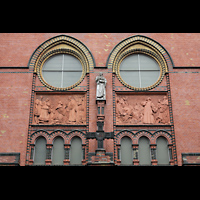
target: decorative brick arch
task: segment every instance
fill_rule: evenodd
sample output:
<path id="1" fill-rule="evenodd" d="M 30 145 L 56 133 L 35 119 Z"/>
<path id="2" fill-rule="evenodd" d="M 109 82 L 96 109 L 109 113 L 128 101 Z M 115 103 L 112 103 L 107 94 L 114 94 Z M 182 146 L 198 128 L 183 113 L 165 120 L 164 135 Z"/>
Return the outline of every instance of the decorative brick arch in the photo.
<path id="1" fill-rule="evenodd" d="M 53 90 L 60 91 L 67 91 L 72 89 L 76 87 L 83 81 L 86 76 L 86 73 L 89 73 L 95 66 L 95 61 L 92 54 L 88 48 L 80 41 L 77 39 L 70 36 L 64 35 L 59 35 L 49 39 L 40 45 L 33 53 L 29 61 L 28 65 L 29 71 L 36 73 L 41 83 L 46 87 Z M 59 54 L 69 54 L 77 58 L 80 62 L 82 66 L 82 73 L 81 77 L 77 82 L 70 86 L 62 88 L 53 86 L 48 83 L 47 83 L 42 74 L 42 68 L 47 59 L 48 59 L 52 56 L 56 55 Z"/>
<path id="2" fill-rule="evenodd" d="M 128 47 L 132 46 L 134 44 L 143 44 L 150 48 L 154 49 L 165 58 L 168 68 L 169 69 L 171 70 L 173 67 L 174 66 L 173 61 L 170 55 L 166 49 L 159 43 L 153 39 L 146 36 L 140 35 L 134 35 L 125 39 L 120 42 L 114 47 L 110 53 L 108 58 L 107 61 L 106 66 L 109 68 L 113 68 L 113 64 L 117 55 L 119 55 L 119 52 L 122 52 L 122 50 L 127 48 Z"/>
<path id="3" fill-rule="evenodd" d="M 52 132 L 51 135 L 50 141 L 53 145 L 53 142 L 56 137 L 60 137 L 64 140 L 64 144 L 67 144 L 68 140 L 68 137 L 66 137 L 67 133 L 65 131 L 61 130 L 56 130 Z"/>
<path id="4" fill-rule="evenodd" d="M 141 130 L 137 132 L 136 135 L 136 143 L 139 143 L 139 139 L 144 136 L 148 138 L 151 144 L 152 142 L 152 133 L 149 131 L 145 130 Z"/>
<path id="5" fill-rule="evenodd" d="M 49 143 L 49 136 L 48 138 L 49 133 L 47 131 L 43 130 L 37 130 L 39 131 L 35 131 L 35 132 L 31 134 L 31 144 L 35 144 L 35 143 L 39 136 L 40 137 L 41 136 L 45 138 L 47 143 Z"/>
<path id="6" fill-rule="evenodd" d="M 162 130 L 159 130 L 155 132 L 154 135 L 154 140 L 156 144 L 156 142 L 158 137 L 164 137 L 166 140 L 167 138 L 168 144 L 172 144 L 172 141 L 171 134 L 166 131 Z"/>
<path id="7" fill-rule="evenodd" d="M 69 133 L 68 144 L 70 144 L 73 137 L 78 136 L 80 139 L 81 137 L 82 143 L 82 145 L 85 145 L 86 144 L 86 140 L 85 135 L 82 131 L 76 130 L 74 130 Z"/>
<path id="8" fill-rule="evenodd" d="M 126 136 L 130 138 L 132 141 L 132 145 L 134 142 L 134 138 L 133 140 L 134 134 L 132 131 L 126 130 L 122 130 L 124 131 L 120 131 L 117 135 L 118 135 L 117 138 L 116 144 L 117 142 L 117 144 L 121 144 L 121 139 Z"/>
<path id="9" fill-rule="evenodd" d="M 45 52 L 49 49 L 51 49 L 56 46 L 63 44 L 66 44 L 69 50 L 73 50 L 73 49 L 78 52 L 84 57 L 85 57 L 87 65 L 87 69 L 86 67 L 87 72 L 89 72 L 89 70 L 94 68 L 95 66 L 95 62 L 92 54 L 88 48 L 79 40 L 71 36 L 65 35 L 59 35 L 49 39 L 44 42 L 39 46 L 37 48 L 33 53 L 28 63 L 28 67 L 32 70 L 36 72 L 36 65 L 38 60 L 42 55 Z"/>
<path id="10" fill-rule="evenodd" d="M 168 71 L 173 69 L 174 64 L 172 59 L 170 55 L 164 47 L 156 41 L 146 36 L 140 35 L 135 35 L 125 39 L 120 42 L 113 48 L 108 57 L 106 65 L 107 67 L 112 69 L 113 73 L 115 73 L 119 81 L 126 87 L 135 91 L 147 91 L 152 89 L 158 86 L 162 81 L 165 75 Z M 161 75 L 157 82 L 152 85 L 148 87 L 140 88 L 135 87 L 126 83 L 122 78 L 119 71 L 120 64 L 125 57 L 135 53 L 140 53 L 145 54 L 151 57 L 157 61 L 160 67 L 161 73 Z"/>

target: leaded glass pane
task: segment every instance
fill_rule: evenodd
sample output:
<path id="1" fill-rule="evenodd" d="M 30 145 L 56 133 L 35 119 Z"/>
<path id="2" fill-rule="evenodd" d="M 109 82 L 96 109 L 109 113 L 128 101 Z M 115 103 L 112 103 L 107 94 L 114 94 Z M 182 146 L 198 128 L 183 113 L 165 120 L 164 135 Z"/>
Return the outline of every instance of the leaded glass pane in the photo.
<path id="1" fill-rule="evenodd" d="M 133 152 L 132 147 L 132 142 L 130 138 L 128 137 L 123 137 L 121 140 L 121 164 L 128 165 L 132 165 L 133 163 L 132 150 Z"/>
<path id="2" fill-rule="evenodd" d="M 71 55 L 65 54 L 58 54 L 60 55 L 55 55 L 49 58 L 44 64 L 42 70 L 42 75 L 44 80 L 49 84 L 55 87 L 63 88 L 64 87 L 68 87 L 76 83 L 81 78 L 82 74 L 82 66 L 80 61 L 75 57 Z"/>
<path id="3" fill-rule="evenodd" d="M 163 137 L 159 137 L 157 140 L 157 156 L 158 164 L 164 164 L 168 165 L 169 163 L 169 157 L 168 144 L 167 140 Z"/>
<path id="4" fill-rule="evenodd" d="M 133 54 L 129 56 L 128 56 L 121 62 L 120 69 L 120 74 L 122 79 L 128 84 L 134 87 L 141 88 L 149 87 L 150 86 L 157 82 L 160 76 L 160 68 L 158 64 L 152 57 L 142 54 Z"/>
<path id="5" fill-rule="evenodd" d="M 81 164 L 82 158 L 82 142 L 80 138 L 78 137 L 73 137 L 71 142 L 70 155 L 70 164 Z"/>
<path id="6" fill-rule="evenodd" d="M 43 137 L 39 137 L 36 141 L 35 148 L 34 163 L 34 165 L 45 165 L 46 155 L 46 139 Z"/>
<path id="7" fill-rule="evenodd" d="M 64 155 L 64 140 L 60 137 L 56 137 L 53 143 L 53 149 L 52 164 L 55 165 L 63 165 Z"/>
<path id="8" fill-rule="evenodd" d="M 139 161 L 140 165 L 151 165 L 150 154 L 150 152 L 149 139 L 145 137 L 141 137 L 139 140 Z"/>

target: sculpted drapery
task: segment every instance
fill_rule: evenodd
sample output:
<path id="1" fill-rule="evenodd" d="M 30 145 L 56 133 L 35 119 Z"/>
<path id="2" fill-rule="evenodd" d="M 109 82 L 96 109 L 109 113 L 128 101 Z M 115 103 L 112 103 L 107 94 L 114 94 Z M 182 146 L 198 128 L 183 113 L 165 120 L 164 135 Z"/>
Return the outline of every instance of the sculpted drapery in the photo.
<path id="1" fill-rule="evenodd" d="M 106 88 L 105 90 L 107 81 L 105 78 L 104 76 L 103 78 L 103 73 L 101 72 L 100 71 L 99 76 L 96 77 L 97 86 L 96 95 L 96 99 L 99 100 L 105 100 L 106 98 Z"/>

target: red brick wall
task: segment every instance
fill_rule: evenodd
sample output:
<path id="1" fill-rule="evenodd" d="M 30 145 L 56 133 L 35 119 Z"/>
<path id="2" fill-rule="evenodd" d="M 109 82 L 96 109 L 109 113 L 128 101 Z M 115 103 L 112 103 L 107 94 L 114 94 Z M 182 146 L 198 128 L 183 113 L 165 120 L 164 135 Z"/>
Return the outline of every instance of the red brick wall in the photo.
<path id="1" fill-rule="evenodd" d="M 0 152 L 20 152 L 20 164 L 24 166 L 25 162 L 30 105 L 32 78 L 33 76 L 28 69 L 16 69 L 13 67 L 27 67 L 29 59 L 36 48 L 48 39 L 57 35 L 64 34 L 75 37 L 86 45 L 90 50 L 94 57 L 97 66 L 105 66 L 108 57 L 111 51 L 121 40 L 134 35 L 139 34 L 150 37 L 162 45 L 169 53 L 173 60 L 175 67 L 194 67 L 193 69 L 175 69 L 169 72 L 171 88 L 173 114 L 174 120 L 176 143 L 178 159 L 178 164 L 182 165 L 181 153 L 200 152 L 199 138 L 198 134 L 200 129 L 199 121 L 200 107 L 200 95 L 199 90 L 200 80 L 199 75 L 200 69 L 195 67 L 200 67 L 200 34 L 196 33 L 105 33 L 30 33 L 1 33 L 0 36 L 0 109 Z M 96 115 L 97 111 L 95 97 L 96 86 L 94 80 L 98 72 L 103 71 L 104 75 L 107 80 L 107 100 L 105 108 L 105 120 L 104 131 L 108 132 L 113 130 L 112 73 L 107 69 L 95 69 L 91 72 L 90 79 L 90 106 L 89 115 L 90 119 L 89 126 L 89 131 L 96 131 Z M 105 149 L 112 152 L 113 146 L 112 140 L 104 140 Z M 89 147 L 91 150 L 96 148 L 92 142 Z"/>
<path id="2" fill-rule="evenodd" d="M 200 37 L 198 33 L 43 33 L 0 33 L 1 43 L 1 50 L 0 59 L 1 61 L 0 66 L 27 66 L 29 60 L 34 50 L 42 43 L 48 39 L 57 35 L 64 34 L 74 37 L 81 41 L 89 48 L 93 55 L 97 66 L 105 66 L 106 61 L 110 52 L 114 46 L 124 39 L 131 36 L 140 34 L 151 38 L 155 40 L 165 47 L 171 56 L 174 62 L 175 66 L 199 66 L 200 60 L 199 51 L 200 41 Z"/>
<path id="3" fill-rule="evenodd" d="M 188 69 L 190 70 L 175 70 L 180 73 L 170 73 L 171 90 L 172 100 L 173 111 L 175 130 L 176 143 L 177 147 L 178 164 L 181 165 L 182 160 L 181 153 L 196 153 L 200 151 L 199 137 L 200 125 L 199 121 L 200 111 L 200 103 L 199 105 L 200 96 L 199 92 L 200 86 L 200 74 L 195 72 L 200 72 L 199 68 L 194 70 Z"/>
<path id="4" fill-rule="evenodd" d="M 0 152 L 20 152 L 21 161 L 21 165 L 25 165 L 25 160 L 27 140 L 28 127 L 30 108 L 31 91 L 32 81 L 32 77 L 33 77 L 32 73 L 2 73 L 2 71 L 7 71 L 0 69 L 0 80 Z"/>

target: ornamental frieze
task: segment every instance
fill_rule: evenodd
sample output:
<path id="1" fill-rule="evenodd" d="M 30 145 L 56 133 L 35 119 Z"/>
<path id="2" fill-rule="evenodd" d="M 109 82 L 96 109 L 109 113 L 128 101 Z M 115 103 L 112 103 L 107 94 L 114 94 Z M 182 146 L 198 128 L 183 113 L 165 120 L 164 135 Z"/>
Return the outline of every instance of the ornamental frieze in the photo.
<path id="1" fill-rule="evenodd" d="M 170 123 L 169 110 L 169 106 L 168 99 L 166 95 L 117 95 L 116 102 L 116 123 L 117 125 L 134 124 L 154 124 L 158 125 L 160 124 L 169 125 Z"/>
<path id="2" fill-rule="evenodd" d="M 60 95 L 53 94 L 45 95 L 47 94 L 43 95 L 36 95 L 36 97 L 34 105 L 34 117 L 33 124 L 45 124 L 49 125 L 64 124 L 69 125 L 67 124 L 73 125 L 77 124 L 81 125 L 82 124 L 86 124 L 86 99 L 85 94 L 83 95 L 84 94 Z"/>

